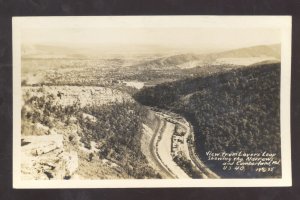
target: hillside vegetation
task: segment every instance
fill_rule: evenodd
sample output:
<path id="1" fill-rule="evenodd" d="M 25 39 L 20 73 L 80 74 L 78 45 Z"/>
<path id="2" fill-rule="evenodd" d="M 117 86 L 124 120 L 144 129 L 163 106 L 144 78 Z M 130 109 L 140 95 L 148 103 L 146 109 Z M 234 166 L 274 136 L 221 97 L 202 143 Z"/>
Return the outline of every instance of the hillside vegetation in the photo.
<path id="1" fill-rule="evenodd" d="M 205 152 L 209 151 L 216 152 L 232 152 L 243 151 L 252 153 L 265 151 L 275 153 L 278 159 L 280 159 L 280 74 L 280 64 L 266 64 L 264 65 L 256 65 L 232 70 L 225 72 L 220 72 L 195 78 L 191 78 L 174 82 L 162 84 L 152 87 L 145 88 L 135 95 L 135 99 L 145 105 L 157 107 L 174 111 L 183 115 L 193 124 L 195 133 L 196 145 L 196 150 L 200 156 L 207 164 L 211 168 L 224 177 L 277 177 L 281 176 L 281 168 L 269 173 L 259 174 L 250 168 L 249 173 L 229 172 L 222 171 L 220 165 L 216 165 L 206 159 Z"/>
<path id="2" fill-rule="evenodd" d="M 72 100 L 67 94 L 69 87 L 59 87 L 55 96 L 54 87 L 49 87 L 45 86 L 41 87 L 26 88 L 23 98 L 24 102 L 22 109 L 22 136 L 63 135 L 63 148 L 78 152 L 79 160 L 78 174 L 86 179 L 105 178 L 160 178 L 159 174 L 149 167 L 146 158 L 141 150 L 142 125 L 147 114 L 147 110 L 135 103 L 125 98 L 121 102 L 116 100 L 105 104 L 98 103 L 104 99 L 93 99 L 95 103 L 85 103 L 83 98 L 73 98 L 74 102 L 63 103 L 65 99 Z M 81 88 L 86 90 L 88 88 Z"/>

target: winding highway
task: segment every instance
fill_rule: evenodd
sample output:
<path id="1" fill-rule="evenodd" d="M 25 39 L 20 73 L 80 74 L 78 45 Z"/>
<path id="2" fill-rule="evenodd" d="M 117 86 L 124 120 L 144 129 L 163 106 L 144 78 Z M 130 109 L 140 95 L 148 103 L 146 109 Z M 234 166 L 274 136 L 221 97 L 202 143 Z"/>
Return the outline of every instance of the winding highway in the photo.
<path id="1" fill-rule="evenodd" d="M 204 165 L 204 163 L 199 159 L 194 150 L 194 146 L 187 142 L 187 139 L 190 135 L 192 139 L 192 143 L 194 143 L 194 137 L 193 132 L 189 123 L 182 117 L 177 117 L 178 115 L 169 112 L 166 114 L 167 112 L 154 110 L 148 107 L 148 108 L 152 110 L 159 119 L 160 123 L 152 135 L 149 147 L 151 154 L 152 159 L 155 163 L 155 164 L 159 169 L 162 174 L 167 178 L 172 178 L 187 179 L 191 178 L 184 171 L 173 159 L 171 155 L 172 135 L 174 134 L 175 124 L 182 126 L 186 130 L 186 134 L 184 136 L 183 146 L 182 150 L 187 159 L 191 161 L 192 165 L 202 174 L 202 178 L 219 178 L 219 176 L 217 175 Z"/>
<path id="2" fill-rule="evenodd" d="M 155 130 L 153 135 L 151 139 L 149 147 L 152 158 L 152 159 L 155 163 L 158 168 L 160 169 L 160 173 L 164 175 L 167 178 L 177 178 L 177 176 L 171 172 L 169 168 L 162 162 L 158 154 L 157 148 L 157 144 L 159 139 L 160 133 L 164 130 L 165 124 L 164 122 L 160 121 L 159 125 L 156 130 Z"/>

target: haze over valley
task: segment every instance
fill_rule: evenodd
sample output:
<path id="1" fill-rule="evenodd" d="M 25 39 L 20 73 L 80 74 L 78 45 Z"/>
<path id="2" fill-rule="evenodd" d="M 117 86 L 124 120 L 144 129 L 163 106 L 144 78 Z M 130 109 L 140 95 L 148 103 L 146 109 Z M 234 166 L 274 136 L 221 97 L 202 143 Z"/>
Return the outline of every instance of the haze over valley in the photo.
<path id="1" fill-rule="evenodd" d="M 55 180 L 148 179 L 267 178 L 281 178 L 281 165 L 265 173 L 260 172 L 257 166 L 248 166 L 229 171 L 225 170 L 221 161 L 213 161 L 209 159 L 207 152 L 221 152 L 232 153 L 240 151 L 246 153 L 255 153 L 270 152 L 275 153 L 274 161 L 280 160 L 280 97 L 279 99 L 281 56 L 280 31 L 276 29 L 250 29 L 246 31 L 239 28 L 180 28 L 171 26 L 162 28 L 114 28 L 58 28 L 22 29 L 21 64 L 22 107 L 21 112 L 21 174 L 23 180 Z"/>

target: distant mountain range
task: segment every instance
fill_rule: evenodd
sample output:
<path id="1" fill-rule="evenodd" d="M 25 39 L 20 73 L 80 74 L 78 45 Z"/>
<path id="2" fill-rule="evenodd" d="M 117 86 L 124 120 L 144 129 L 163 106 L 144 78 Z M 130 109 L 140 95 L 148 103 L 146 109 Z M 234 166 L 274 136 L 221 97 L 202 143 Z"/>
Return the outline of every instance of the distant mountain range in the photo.
<path id="1" fill-rule="evenodd" d="M 131 47 L 127 49 L 115 46 L 109 47 L 107 51 L 105 51 L 100 47 L 94 46 L 90 48 L 74 46 L 74 47 L 69 46 L 43 45 L 22 45 L 22 58 L 31 58 L 36 59 L 45 58 L 80 59 L 99 58 L 104 57 L 110 54 L 117 54 L 123 52 L 124 53 L 128 53 L 136 51 L 142 54 L 144 53 L 151 54 L 152 49 L 157 49 L 158 53 L 157 55 L 153 55 L 153 59 L 148 59 L 145 61 L 142 56 L 141 60 L 135 64 L 127 67 L 142 69 L 158 69 L 175 68 L 186 69 L 208 65 L 218 65 L 222 64 L 231 65 L 242 65 L 246 66 L 262 62 L 266 63 L 275 63 L 280 62 L 281 51 L 280 44 L 276 44 L 272 45 L 264 45 L 235 49 L 221 52 L 204 54 L 191 53 L 185 54 L 180 54 L 170 55 L 173 53 L 172 49 L 164 48 L 160 47 L 146 46 Z M 164 54 L 164 56 L 158 56 L 158 54 Z"/>
<path id="2" fill-rule="evenodd" d="M 62 46 L 52 45 L 22 45 L 22 49 L 21 50 L 22 54 L 22 58 L 42 59 L 55 58 L 86 58 L 86 56 L 83 49 Z"/>
<path id="3" fill-rule="evenodd" d="M 169 68 L 172 67 L 184 69 L 191 68 L 208 65 L 218 65 L 222 64 L 235 65 L 245 65 L 245 66 L 259 63 L 263 62 L 268 63 L 276 63 L 280 62 L 281 51 L 280 44 L 273 45 L 264 45 L 256 46 L 245 48 L 231 50 L 217 53 L 203 54 L 184 54 L 166 57 L 144 62 L 132 67 L 145 68 L 155 68 L 159 69 L 167 67 Z"/>
<path id="4" fill-rule="evenodd" d="M 179 50 L 170 48 L 165 46 L 151 45 L 131 45 L 131 46 L 120 44 L 105 45 L 97 44 L 88 44 L 84 45 L 74 44 L 53 44 L 49 45 L 33 44 L 23 44 L 21 49 L 22 53 L 22 58 L 33 59 L 49 59 L 53 58 L 66 59 L 96 59 L 127 58 L 136 58 L 145 57 L 151 56 L 155 58 L 165 56 L 180 54 Z"/>

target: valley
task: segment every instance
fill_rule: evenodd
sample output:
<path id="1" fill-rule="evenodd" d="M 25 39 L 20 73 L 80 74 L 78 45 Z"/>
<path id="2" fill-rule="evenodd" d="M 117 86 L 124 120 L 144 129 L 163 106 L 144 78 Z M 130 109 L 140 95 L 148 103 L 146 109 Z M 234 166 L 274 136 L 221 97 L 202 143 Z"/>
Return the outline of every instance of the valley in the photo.
<path id="1" fill-rule="evenodd" d="M 280 159 L 280 154 L 279 97 L 279 74 L 280 64 L 258 64 L 225 72 L 210 74 L 206 76 L 195 78 L 191 78 L 163 84 L 152 87 L 145 88 L 134 95 L 135 99 L 144 105 L 172 111 L 183 116 L 192 124 L 195 134 L 195 146 L 196 152 L 206 165 L 216 173 L 222 177 L 241 177 L 246 176 L 242 173 L 233 171 L 229 172 L 224 172 L 221 167 L 221 162 L 212 162 L 207 159 L 206 152 L 210 151 L 217 152 L 232 152 L 241 151 L 259 153 L 266 151 L 275 153 L 277 159 Z M 280 167 L 273 172 L 268 174 L 264 174 L 264 176 L 281 176 Z M 250 167 L 249 172 L 247 176 L 255 176 L 259 177 L 262 175 Z"/>
<path id="2" fill-rule="evenodd" d="M 276 152 L 280 156 L 279 122 L 279 91 L 280 45 L 252 47 L 211 54 L 150 55 L 123 57 L 116 55 L 106 58 L 85 58 L 76 52 L 76 56 L 63 56 L 57 59 L 53 54 L 49 58 L 33 53 L 42 47 L 32 47 L 22 59 L 22 108 L 21 112 L 22 166 L 23 179 L 92 179 L 187 179 L 194 178 L 198 179 L 211 178 L 260 176 L 254 173 L 245 175 L 224 172 L 205 158 L 205 151 L 236 151 L 237 149 Z M 280 169 L 268 176 L 280 176 Z"/>

